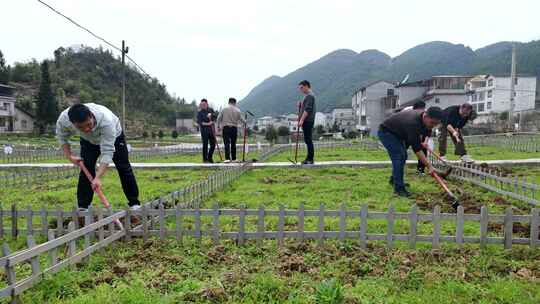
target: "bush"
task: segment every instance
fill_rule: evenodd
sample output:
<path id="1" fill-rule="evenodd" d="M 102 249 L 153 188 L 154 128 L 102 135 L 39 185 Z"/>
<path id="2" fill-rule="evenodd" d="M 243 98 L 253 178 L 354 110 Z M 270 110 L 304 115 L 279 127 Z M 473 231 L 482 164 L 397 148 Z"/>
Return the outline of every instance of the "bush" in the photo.
<path id="1" fill-rule="evenodd" d="M 177 139 L 179 135 L 178 132 L 179 131 L 173 130 L 171 134 L 171 136 L 173 139 Z"/>
<path id="2" fill-rule="evenodd" d="M 276 140 L 277 138 L 277 133 L 276 129 L 272 126 L 269 126 L 266 130 L 265 135 L 265 139 L 270 142 L 272 142 Z"/>
<path id="3" fill-rule="evenodd" d="M 339 304 L 344 303 L 344 294 L 343 287 L 335 278 L 330 280 L 324 281 L 317 286 L 316 289 L 315 299 L 315 303 L 320 304 Z"/>
<path id="4" fill-rule="evenodd" d="M 280 126 L 277 131 L 278 136 L 289 136 L 290 134 L 289 128 L 285 126 Z"/>
<path id="5" fill-rule="evenodd" d="M 147 131 L 143 131 L 142 136 L 143 138 L 147 138 L 149 135 Z"/>
<path id="6" fill-rule="evenodd" d="M 161 130 L 158 131 L 158 136 L 160 139 L 164 137 L 164 132 Z"/>

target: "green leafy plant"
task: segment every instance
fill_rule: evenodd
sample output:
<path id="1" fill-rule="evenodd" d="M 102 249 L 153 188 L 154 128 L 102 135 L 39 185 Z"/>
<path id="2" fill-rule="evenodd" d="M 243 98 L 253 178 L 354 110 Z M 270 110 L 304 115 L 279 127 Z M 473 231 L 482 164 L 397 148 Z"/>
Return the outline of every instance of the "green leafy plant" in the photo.
<path id="1" fill-rule="evenodd" d="M 326 280 L 319 284 L 316 288 L 315 303 L 320 304 L 339 304 L 344 303 L 344 294 L 343 287 L 340 282 L 335 279 Z"/>

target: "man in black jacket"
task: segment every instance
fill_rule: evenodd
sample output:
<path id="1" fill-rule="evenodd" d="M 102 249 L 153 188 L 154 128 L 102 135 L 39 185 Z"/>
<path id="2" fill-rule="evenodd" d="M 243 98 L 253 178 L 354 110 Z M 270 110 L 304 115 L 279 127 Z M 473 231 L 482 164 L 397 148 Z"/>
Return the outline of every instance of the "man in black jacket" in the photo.
<path id="1" fill-rule="evenodd" d="M 472 105 L 468 103 L 465 103 L 461 105 L 450 106 L 444 110 L 444 116 L 442 122 L 441 133 L 439 139 L 439 153 L 442 158 L 446 155 L 447 147 L 447 137 L 449 133 L 455 146 L 454 154 L 460 156 L 462 161 L 468 163 L 473 162 L 472 158 L 467 154 L 461 130 L 471 118 L 472 112 Z"/>
<path id="2" fill-rule="evenodd" d="M 407 147 L 411 147 L 420 161 L 427 167 L 430 175 L 434 170 L 422 150 L 422 144 L 421 137 L 431 136 L 431 130 L 440 123 L 443 115 L 442 110 L 438 107 L 432 107 L 425 111 L 402 111 L 393 115 L 381 124 L 378 133 L 378 137 L 386 149 L 392 162 L 392 183 L 396 194 L 407 198 L 411 195 L 405 187 L 404 178 L 404 168 L 406 164 L 407 156 Z"/>
<path id="3" fill-rule="evenodd" d="M 199 110 L 197 114 L 197 122 L 200 128 L 201 136 L 203 147 L 202 146 L 203 162 L 206 163 L 213 163 L 213 154 L 215 149 L 216 143 L 216 138 L 214 132 L 214 122 L 217 118 L 216 114 L 213 109 L 208 106 L 208 102 L 206 99 L 202 99 L 199 105 Z M 207 146 L 210 142 L 210 148 Z"/>
<path id="4" fill-rule="evenodd" d="M 311 85 L 308 80 L 304 80 L 299 83 L 299 89 L 305 96 L 303 101 L 299 104 L 300 112 L 299 110 L 300 115 L 298 125 L 302 129 L 307 150 L 307 154 L 306 158 L 301 164 L 314 164 L 314 148 L 312 136 L 316 112 L 315 97 L 311 90 Z"/>

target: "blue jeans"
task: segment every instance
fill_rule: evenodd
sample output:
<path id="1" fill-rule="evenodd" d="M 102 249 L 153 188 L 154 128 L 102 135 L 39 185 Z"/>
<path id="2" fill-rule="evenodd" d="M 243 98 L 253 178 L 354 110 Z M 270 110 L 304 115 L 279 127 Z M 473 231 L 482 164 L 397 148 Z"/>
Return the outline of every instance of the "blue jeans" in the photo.
<path id="1" fill-rule="evenodd" d="M 407 156 L 407 151 L 404 143 L 400 140 L 393 134 L 389 132 L 382 130 L 378 130 L 378 136 L 380 140 L 386 149 L 391 160 L 392 164 L 392 178 L 394 186 L 394 190 L 397 191 L 405 189 L 404 184 L 404 169 L 406 164 Z"/>

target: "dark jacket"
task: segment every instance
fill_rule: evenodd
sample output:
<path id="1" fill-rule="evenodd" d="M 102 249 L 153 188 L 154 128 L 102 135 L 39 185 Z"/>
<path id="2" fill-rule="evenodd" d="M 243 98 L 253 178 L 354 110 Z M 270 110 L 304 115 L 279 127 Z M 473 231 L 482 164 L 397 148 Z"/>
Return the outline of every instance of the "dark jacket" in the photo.
<path id="1" fill-rule="evenodd" d="M 450 106 L 443 110 L 443 114 L 444 114 L 442 121 L 442 125 L 445 129 L 450 124 L 453 128 L 457 128 L 461 129 L 465 126 L 469 119 L 467 118 L 462 118 L 459 113 L 459 108 L 460 108 L 459 104 L 454 106 Z"/>
<path id="2" fill-rule="evenodd" d="M 425 126 L 422 120 L 423 111 L 402 111 L 393 115 L 384 121 L 380 126 L 381 130 L 391 133 L 399 139 L 404 142 L 406 147 L 411 146 L 414 152 L 422 151 L 422 138 L 426 136 L 431 136 L 431 130 Z"/>
<path id="3" fill-rule="evenodd" d="M 205 122 L 207 123 L 211 121 L 216 121 L 217 117 L 216 113 L 213 109 L 209 107 L 210 108 L 199 110 L 197 114 L 197 122 L 199 126 L 201 132 L 212 132 L 212 130 L 211 126 L 206 126 L 201 123 Z M 210 119 L 208 116 L 209 112 L 211 115 Z"/>

